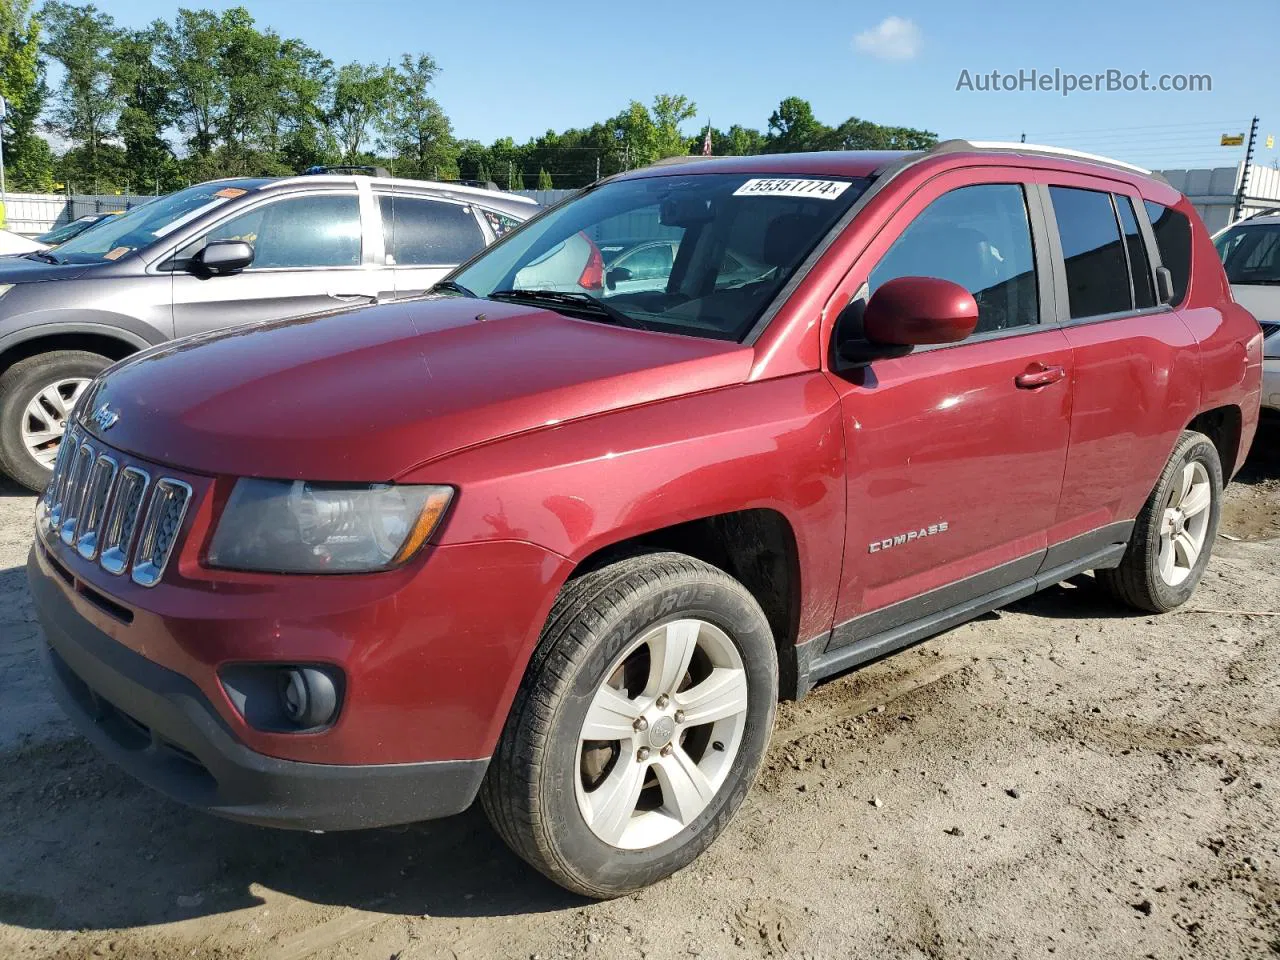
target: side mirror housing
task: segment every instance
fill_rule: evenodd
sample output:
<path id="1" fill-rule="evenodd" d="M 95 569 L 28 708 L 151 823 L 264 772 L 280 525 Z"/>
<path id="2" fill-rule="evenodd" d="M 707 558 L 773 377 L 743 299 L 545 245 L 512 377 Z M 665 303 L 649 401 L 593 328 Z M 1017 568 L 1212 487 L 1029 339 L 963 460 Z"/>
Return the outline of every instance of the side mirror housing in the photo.
<path id="1" fill-rule="evenodd" d="M 622 267 L 610 269 L 606 275 L 606 282 L 609 289 L 613 289 L 617 283 L 629 281 L 632 277 L 631 271 L 628 268 Z"/>
<path id="2" fill-rule="evenodd" d="M 238 272 L 249 266 L 254 260 L 255 252 L 252 245 L 242 240 L 215 240 L 209 242 L 191 258 L 192 268 L 211 275 L 226 275 Z"/>
<path id="3" fill-rule="evenodd" d="M 879 359 L 905 355 L 916 346 L 961 342 L 973 333 L 978 319 L 978 307 L 974 298 L 964 287 L 943 279 L 927 277 L 900 277 L 884 283 L 861 309 L 860 336 L 850 331 L 840 339 L 839 357 L 851 366 L 862 366 Z M 843 322 L 849 307 L 840 315 Z"/>

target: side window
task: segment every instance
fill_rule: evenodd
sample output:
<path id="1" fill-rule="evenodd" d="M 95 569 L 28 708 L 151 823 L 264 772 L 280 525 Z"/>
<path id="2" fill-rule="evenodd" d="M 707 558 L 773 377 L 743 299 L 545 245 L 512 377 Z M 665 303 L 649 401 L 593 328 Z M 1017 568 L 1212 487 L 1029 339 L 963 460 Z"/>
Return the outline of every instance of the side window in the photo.
<path id="1" fill-rule="evenodd" d="M 470 206 L 416 197 L 381 195 L 379 199 L 387 265 L 454 265 L 465 261 L 485 246 L 485 238 Z"/>
<path id="2" fill-rule="evenodd" d="M 1155 306 L 1155 293 L 1146 248 L 1140 233 L 1131 199 L 1126 195 L 1114 194 L 1113 198 L 1118 212 L 1126 246 L 1133 285 L 1134 305 L 1138 310 Z"/>
<path id="3" fill-rule="evenodd" d="M 1191 225 L 1187 217 L 1180 212 L 1151 201 L 1143 201 L 1154 233 L 1162 264 L 1171 271 L 1174 305 L 1180 304 L 1186 294 L 1189 282 L 1191 263 Z"/>
<path id="4" fill-rule="evenodd" d="M 481 212 L 496 237 L 500 238 L 513 229 L 519 226 L 521 221 L 502 213 L 481 208 Z"/>
<path id="5" fill-rule="evenodd" d="M 627 256 L 621 257 L 616 265 L 630 271 L 630 280 L 668 279 L 673 267 L 674 258 L 671 244 L 661 243 L 644 247 Z"/>
<path id="6" fill-rule="evenodd" d="M 946 279 L 967 288 L 979 305 L 978 333 L 1037 324 L 1039 320 L 1038 295 L 1032 240 L 1024 192 L 1019 184 L 983 184 L 959 188 L 936 199 L 909 224 L 871 273 L 868 283 L 871 294 L 886 281 L 908 275 Z"/>
<path id="7" fill-rule="evenodd" d="M 359 266 L 361 259 L 361 229 L 358 197 L 353 194 L 321 194 L 291 197 L 262 205 L 217 225 L 204 236 L 183 248 L 175 257 L 179 261 L 189 259 L 209 241 L 227 239 L 245 240 L 253 245 L 256 257 L 248 270 L 277 268 Z"/>
<path id="8" fill-rule="evenodd" d="M 1055 214 L 1065 262 L 1070 318 L 1077 319 L 1122 312 L 1132 309 L 1128 270 L 1116 216 L 1110 194 L 1084 189 L 1050 186 L 1049 191 Z"/>

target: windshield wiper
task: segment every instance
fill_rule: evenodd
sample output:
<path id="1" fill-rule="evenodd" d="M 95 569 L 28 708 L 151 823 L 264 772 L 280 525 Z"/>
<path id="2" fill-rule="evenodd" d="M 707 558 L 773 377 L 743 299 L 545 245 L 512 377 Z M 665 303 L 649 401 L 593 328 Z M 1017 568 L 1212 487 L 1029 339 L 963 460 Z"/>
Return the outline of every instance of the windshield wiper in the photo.
<path id="1" fill-rule="evenodd" d="M 35 259 L 52 264 L 59 265 L 63 262 L 53 254 L 47 251 L 34 251 L 26 256 L 30 259 Z"/>
<path id="2" fill-rule="evenodd" d="M 445 280 L 436 284 L 431 288 L 431 292 L 454 292 L 470 298 L 476 298 L 476 294 L 466 287 L 451 280 Z"/>
<path id="3" fill-rule="evenodd" d="M 488 295 L 489 299 L 517 301 L 530 301 L 550 304 L 562 307 L 576 313 L 582 313 L 605 318 L 616 325 L 634 329 L 653 330 L 652 326 L 629 315 L 587 293 L 548 290 L 520 289 L 497 290 Z"/>

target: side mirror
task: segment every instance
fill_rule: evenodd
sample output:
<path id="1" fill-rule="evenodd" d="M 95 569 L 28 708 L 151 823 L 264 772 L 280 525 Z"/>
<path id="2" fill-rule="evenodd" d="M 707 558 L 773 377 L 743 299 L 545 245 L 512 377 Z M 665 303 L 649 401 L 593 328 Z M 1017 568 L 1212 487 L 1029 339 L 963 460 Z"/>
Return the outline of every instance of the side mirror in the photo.
<path id="1" fill-rule="evenodd" d="M 622 282 L 629 281 L 632 277 L 631 271 L 623 266 L 609 270 L 606 276 L 606 281 L 609 288 L 613 289 L 617 283 Z"/>
<path id="2" fill-rule="evenodd" d="M 1157 291 L 1157 299 L 1160 304 L 1172 304 L 1174 297 L 1172 274 L 1168 268 L 1162 266 L 1157 268 L 1155 272 Z"/>
<path id="3" fill-rule="evenodd" d="M 973 333 L 978 319 L 978 307 L 974 298 L 964 287 L 944 279 L 925 277 L 901 277 L 885 282 L 861 309 L 860 337 L 848 332 L 840 339 L 839 356 L 851 366 L 861 366 L 879 359 L 904 355 L 916 346 L 961 342 Z"/>
<path id="4" fill-rule="evenodd" d="M 191 258 L 192 268 L 213 275 L 226 275 L 238 272 L 249 266 L 254 260 L 255 252 L 252 245 L 242 240 L 215 240 L 209 242 Z"/>

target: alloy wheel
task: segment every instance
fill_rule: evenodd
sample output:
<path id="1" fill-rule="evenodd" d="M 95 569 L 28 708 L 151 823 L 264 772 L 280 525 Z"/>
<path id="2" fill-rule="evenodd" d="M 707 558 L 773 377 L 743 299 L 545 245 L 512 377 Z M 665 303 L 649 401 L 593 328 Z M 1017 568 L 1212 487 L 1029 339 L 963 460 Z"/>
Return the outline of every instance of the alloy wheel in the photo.
<path id="1" fill-rule="evenodd" d="M 1160 529 L 1160 546 L 1156 563 L 1161 579 L 1170 586 L 1178 586 L 1190 576 L 1205 546 L 1206 535 L 1211 514 L 1212 486 L 1207 470 L 1197 459 L 1185 464 L 1163 512 Z"/>
<path id="2" fill-rule="evenodd" d="M 91 381 L 84 377 L 63 378 L 47 385 L 36 394 L 28 404 L 23 414 L 21 436 L 24 447 L 32 458 L 45 467 L 51 469 L 54 463 L 74 405 Z"/>
<path id="3" fill-rule="evenodd" d="M 749 708 L 747 675 L 738 648 L 724 631 L 705 621 L 686 617 L 652 628 L 627 647 L 615 661 L 595 693 L 580 732 L 575 793 L 580 811 L 591 831 L 604 842 L 623 849 L 645 849 L 666 841 L 688 826 L 707 808 L 728 776 L 739 750 Z"/>

